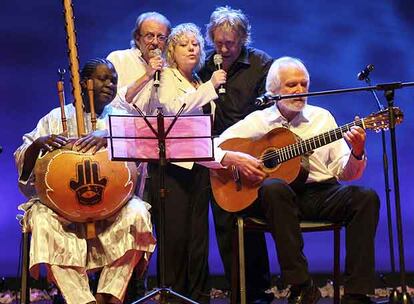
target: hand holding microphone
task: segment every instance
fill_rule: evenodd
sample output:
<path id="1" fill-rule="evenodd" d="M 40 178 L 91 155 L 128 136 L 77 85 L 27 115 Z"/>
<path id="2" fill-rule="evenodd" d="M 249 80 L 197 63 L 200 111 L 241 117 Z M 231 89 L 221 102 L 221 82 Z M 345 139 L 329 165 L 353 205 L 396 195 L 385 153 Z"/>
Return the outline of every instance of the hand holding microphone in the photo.
<path id="1" fill-rule="evenodd" d="M 213 58 L 213 61 L 216 68 L 216 72 L 223 70 L 222 67 L 223 59 L 221 54 L 215 54 Z M 218 89 L 218 94 L 221 95 L 226 94 L 226 89 L 224 86 L 226 79 L 224 79 L 224 82 L 219 84 Z M 214 74 L 213 72 L 212 79 L 213 79 Z M 217 88 L 216 85 L 215 88 Z M 224 70 L 223 72 L 225 73 Z"/>
<path id="2" fill-rule="evenodd" d="M 154 85 L 155 87 L 159 87 L 160 83 L 160 72 L 164 64 L 164 60 L 161 56 L 162 52 L 161 49 L 157 48 L 158 49 L 151 50 L 150 53 L 150 58 L 148 63 L 149 69 L 147 72 L 148 75 L 154 78 Z"/>
<path id="3" fill-rule="evenodd" d="M 221 70 L 218 70 L 214 71 L 210 79 L 215 89 L 218 89 L 219 87 L 219 95 L 220 93 L 220 89 L 223 89 L 225 94 L 225 89 L 223 85 L 226 83 L 226 75 L 227 73 L 223 70 L 219 69 Z M 222 92 L 221 94 L 223 94 Z"/>

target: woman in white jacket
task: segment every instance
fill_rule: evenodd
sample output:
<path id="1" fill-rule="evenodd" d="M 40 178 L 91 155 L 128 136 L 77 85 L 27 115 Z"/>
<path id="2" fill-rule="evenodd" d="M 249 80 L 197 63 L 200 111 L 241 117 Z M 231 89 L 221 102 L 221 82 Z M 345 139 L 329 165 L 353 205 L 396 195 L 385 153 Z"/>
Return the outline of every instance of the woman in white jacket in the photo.
<path id="1" fill-rule="evenodd" d="M 207 284 L 208 274 L 208 224 L 209 174 L 207 169 L 194 163 L 178 163 L 167 165 L 165 172 L 165 183 L 168 190 L 165 202 L 165 227 L 164 252 L 166 260 L 165 274 L 166 286 L 171 286 L 173 290 L 191 298 L 201 303 L 208 303 L 209 297 Z M 160 85 L 158 89 L 158 98 L 152 99 L 149 107 L 151 114 L 155 114 L 157 108 L 162 107 L 164 115 L 174 115 L 185 102 L 184 114 L 203 114 L 202 106 L 209 103 L 218 98 L 216 89 L 227 80 L 225 70 L 216 70 L 209 81 L 202 83 L 196 73 L 201 68 L 205 58 L 203 38 L 197 26 L 191 23 L 184 23 L 175 27 L 168 38 L 166 59 L 168 66 L 161 71 Z M 149 169 L 149 193 L 158 235 L 159 229 L 158 221 L 159 217 L 159 166 L 150 164 Z"/>

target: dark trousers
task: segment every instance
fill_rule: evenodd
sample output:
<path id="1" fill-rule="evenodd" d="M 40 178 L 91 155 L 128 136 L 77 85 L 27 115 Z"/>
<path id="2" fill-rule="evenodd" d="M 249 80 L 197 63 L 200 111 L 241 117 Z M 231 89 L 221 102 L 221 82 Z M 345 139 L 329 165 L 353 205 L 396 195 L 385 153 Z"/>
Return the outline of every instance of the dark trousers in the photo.
<path id="1" fill-rule="evenodd" d="M 208 283 L 209 270 L 208 265 L 208 211 L 209 189 L 209 170 L 196 164 L 191 171 L 168 163 L 165 172 L 165 184 L 167 191 L 165 202 L 165 227 L 164 246 L 163 250 L 165 255 L 165 285 L 177 292 L 199 302 L 207 303 L 209 298 Z M 157 238 L 160 239 L 159 210 L 160 205 L 159 192 L 159 165 L 149 164 L 149 194 L 153 217 L 156 228 Z M 160 273 L 160 257 L 158 257 L 158 280 Z"/>
<path id="2" fill-rule="evenodd" d="M 299 284 L 309 279 L 307 261 L 302 251 L 303 247 L 303 240 L 299 225 L 299 220 L 326 220 L 339 223 L 344 223 L 346 228 L 346 254 L 344 280 L 345 293 L 352 293 L 366 294 L 374 292 L 375 264 L 375 256 L 374 241 L 379 215 L 380 202 L 377 194 L 372 190 L 357 186 L 347 186 L 341 185 L 335 181 L 307 184 L 300 192 L 296 193 L 283 181 L 276 179 L 270 179 L 265 181 L 259 192 L 259 198 L 255 204 L 258 204 L 265 218 L 271 226 L 271 232 L 276 245 L 277 254 L 284 281 L 288 284 Z"/>

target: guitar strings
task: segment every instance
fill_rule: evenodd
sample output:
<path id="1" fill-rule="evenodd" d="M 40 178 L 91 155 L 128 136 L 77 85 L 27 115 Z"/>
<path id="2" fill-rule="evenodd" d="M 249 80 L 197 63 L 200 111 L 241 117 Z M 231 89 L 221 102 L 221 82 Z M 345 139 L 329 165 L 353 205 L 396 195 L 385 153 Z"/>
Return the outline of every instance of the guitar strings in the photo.
<path id="1" fill-rule="evenodd" d="M 280 159 L 284 161 L 288 160 L 317 148 L 330 143 L 339 139 L 343 137 L 343 133 L 350 130 L 350 127 L 355 126 L 363 126 L 364 119 L 352 122 L 345 125 L 316 136 L 309 139 L 304 140 L 300 140 L 299 142 L 277 149 L 266 154 L 259 159 L 262 163 L 269 160 L 282 156 Z M 327 138 L 329 138 L 329 142 L 325 142 Z M 312 148 L 312 140 L 314 144 L 314 148 Z M 331 140 L 333 136 L 336 140 Z M 317 139 L 319 143 L 319 147 L 316 141 Z M 324 144 L 322 144 L 321 139 L 323 140 Z"/>

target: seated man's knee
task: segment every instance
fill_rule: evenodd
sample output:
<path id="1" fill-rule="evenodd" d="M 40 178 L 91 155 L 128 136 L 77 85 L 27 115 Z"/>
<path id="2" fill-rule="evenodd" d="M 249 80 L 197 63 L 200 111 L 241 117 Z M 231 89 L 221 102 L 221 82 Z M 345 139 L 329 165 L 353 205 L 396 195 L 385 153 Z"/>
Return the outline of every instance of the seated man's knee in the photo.
<path id="1" fill-rule="evenodd" d="M 350 188 L 352 192 L 352 199 L 355 204 L 361 208 L 368 208 L 373 210 L 374 211 L 378 212 L 380 208 L 380 200 L 378 195 L 374 189 L 356 186 L 350 186 Z"/>
<path id="2" fill-rule="evenodd" d="M 31 211 L 30 222 L 33 227 L 49 227 L 52 222 L 57 221 L 56 217 L 55 219 L 53 213 L 49 211 L 47 207 L 43 205 L 34 205 Z"/>
<path id="3" fill-rule="evenodd" d="M 263 182 L 263 183 L 259 191 L 259 197 L 271 197 L 275 199 L 276 200 L 284 198 L 290 198 L 295 195 L 293 191 L 289 185 L 284 180 L 278 179 L 268 179 Z"/>

